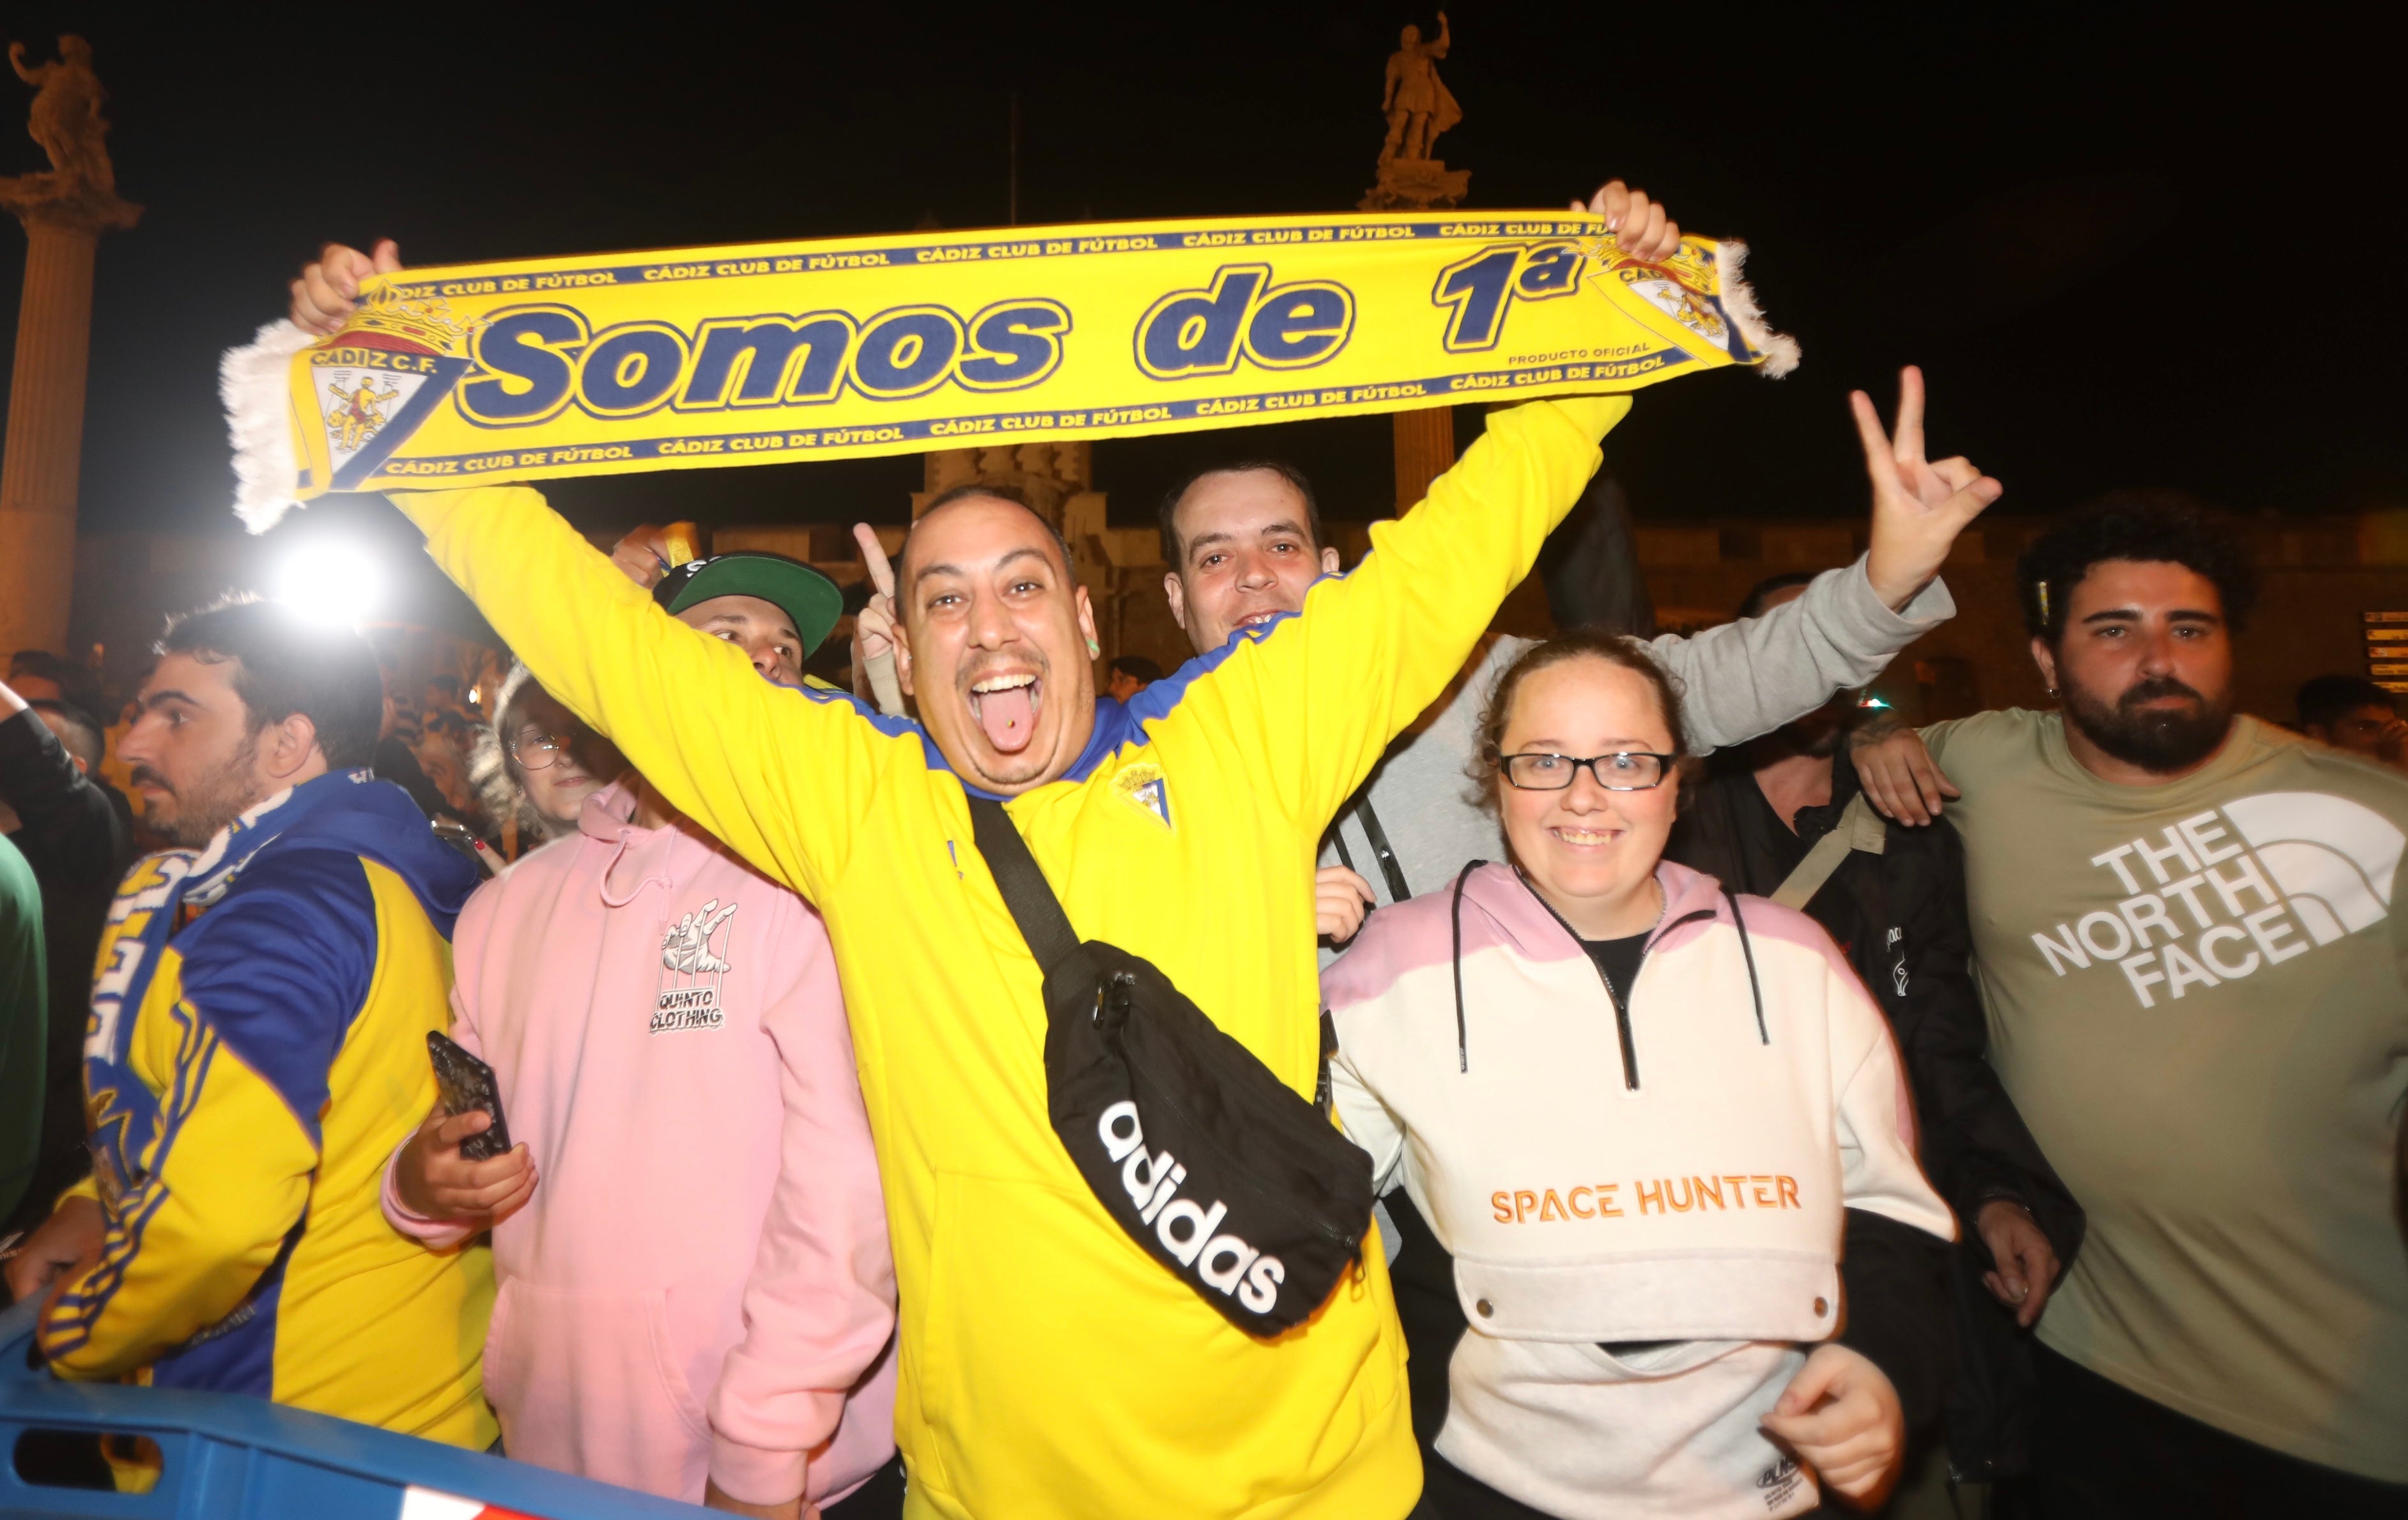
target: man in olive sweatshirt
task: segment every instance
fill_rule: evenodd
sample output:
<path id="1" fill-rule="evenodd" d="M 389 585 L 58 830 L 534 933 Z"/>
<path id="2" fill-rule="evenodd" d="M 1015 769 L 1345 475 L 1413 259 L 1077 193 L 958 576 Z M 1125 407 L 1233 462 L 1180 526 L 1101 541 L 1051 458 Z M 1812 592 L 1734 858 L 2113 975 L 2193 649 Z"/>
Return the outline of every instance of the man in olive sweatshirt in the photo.
<path id="1" fill-rule="evenodd" d="M 2408 916 L 2400 911 L 2408 783 L 2396 770 L 2315 744 L 2232 710 L 2235 638 L 2253 597 L 2248 551 L 2228 526 L 2184 498 L 2148 492 L 2109 498 L 2036 541 L 2017 567 L 2033 656 L 2061 710 L 1994 711 L 1914 732 L 1876 723 L 1856 735 L 1856 763 L 1870 800 L 1903 824 L 1928 821 L 1943 799 L 1964 843 L 1976 975 L 1994 1036 L 1990 1055 L 2030 1130 L 2088 1215 L 2088 1238 L 2039 1322 L 2040 1399 L 2031 1462 L 2046 1513 L 2109 1517 L 2214 1513 L 2400 1515 L 2408 1502 L 2408 1263 L 2393 1221 L 2394 1147 L 2408 1076 Z"/>

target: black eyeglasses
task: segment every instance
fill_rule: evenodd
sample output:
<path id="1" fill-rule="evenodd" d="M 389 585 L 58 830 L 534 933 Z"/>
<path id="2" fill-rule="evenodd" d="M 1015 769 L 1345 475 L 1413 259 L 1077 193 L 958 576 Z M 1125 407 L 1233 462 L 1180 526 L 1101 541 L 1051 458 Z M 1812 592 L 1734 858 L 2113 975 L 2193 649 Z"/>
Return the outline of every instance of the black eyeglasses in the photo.
<path id="1" fill-rule="evenodd" d="M 1656 788 L 1676 762 L 1678 756 L 1643 752 L 1618 752 L 1591 757 L 1575 757 L 1548 753 L 1522 753 L 1502 757 L 1502 767 L 1508 782 L 1518 789 L 1550 791 L 1569 789 L 1579 770 L 1586 767 L 1598 786 L 1611 791 L 1638 791 Z"/>

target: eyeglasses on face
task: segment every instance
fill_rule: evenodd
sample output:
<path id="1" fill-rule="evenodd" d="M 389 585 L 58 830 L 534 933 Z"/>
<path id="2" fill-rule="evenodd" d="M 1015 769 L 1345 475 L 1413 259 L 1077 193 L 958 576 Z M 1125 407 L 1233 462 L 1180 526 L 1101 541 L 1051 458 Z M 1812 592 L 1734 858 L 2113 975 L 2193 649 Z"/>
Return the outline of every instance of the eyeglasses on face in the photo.
<path id="1" fill-rule="evenodd" d="M 523 771 L 533 771 L 549 767 L 568 751 L 571 741 L 569 736 L 542 734 L 529 730 L 511 740 L 509 751 L 512 759 Z"/>
<path id="2" fill-rule="evenodd" d="M 1507 781 L 1517 789 L 1549 791 L 1569 789 L 1580 769 L 1586 768 L 1599 787 L 1619 793 L 1657 788 L 1678 757 L 1645 752 L 1618 752 L 1591 757 L 1575 757 L 1550 753 L 1527 753 L 1505 756 L 1501 764 Z"/>

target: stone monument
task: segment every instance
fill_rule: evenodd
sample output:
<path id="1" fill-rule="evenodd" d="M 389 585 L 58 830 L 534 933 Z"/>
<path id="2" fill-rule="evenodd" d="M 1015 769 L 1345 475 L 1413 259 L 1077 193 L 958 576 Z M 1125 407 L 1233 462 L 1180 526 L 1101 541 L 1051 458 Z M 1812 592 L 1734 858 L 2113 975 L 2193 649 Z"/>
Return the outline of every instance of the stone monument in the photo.
<path id="1" fill-rule="evenodd" d="M 1388 127 L 1377 164 L 1377 182 L 1357 205 L 1364 210 L 1426 209 L 1457 205 L 1468 192 L 1469 170 L 1450 170 L 1431 154 L 1437 136 L 1461 122 L 1462 110 L 1437 73 L 1436 63 L 1450 51 L 1451 34 L 1446 14 L 1440 12 L 1437 38 L 1425 42 L 1417 25 L 1404 26 L 1398 50 L 1387 60 L 1383 94 Z M 1394 413 L 1395 510 L 1400 515 L 1423 498 L 1430 482 L 1455 462 L 1452 409 L 1440 406 Z"/>
<path id="2" fill-rule="evenodd" d="M 970 483 L 1009 487 L 1062 534 L 1076 554 L 1085 552 L 1085 540 L 1105 531 L 1105 495 L 1092 487 L 1092 444 L 1067 440 L 936 450 L 924 454 L 924 490 L 913 495 L 913 519 L 941 492 Z"/>
<path id="3" fill-rule="evenodd" d="M 117 196 L 106 144 L 105 91 L 93 71 L 91 46 L 79 36 L 60 36 L 57 62 L 29 65 L 22 43 L 10 43 L 9 59 L 19 77 L 36 89 L 28 131 L 50 157 L 50 171 L 0 178 L 0 201 L 22 222 L 29 240 L 0 481 L 0 659 L 18 648 L 64 649 L 73 572 L 79 457 L 87 377 L 94 252 L 102 231 L 134 226 L 142 208 Z"/>
<path id="4" fill-rule="evenodd" d="M 1451 36 L 1445 12 L 1440 12 L 1438 37 L 1426 43 L 1417 25 L 1403 27 L 1399 49 L 1386 62 L 1383 108 L 1387 120 L 1386 135 L 1377 161 L 1377 181 L 1358 204 L 1361 210 L 1421 209 L 1458 204 L 1467 193 L 1469 171 L 1451 171 L 1432 154 L 1437 137 L 1461 122 L 1461 108 L 1437 74 L 1436 63 L 1449 52 Z"/>

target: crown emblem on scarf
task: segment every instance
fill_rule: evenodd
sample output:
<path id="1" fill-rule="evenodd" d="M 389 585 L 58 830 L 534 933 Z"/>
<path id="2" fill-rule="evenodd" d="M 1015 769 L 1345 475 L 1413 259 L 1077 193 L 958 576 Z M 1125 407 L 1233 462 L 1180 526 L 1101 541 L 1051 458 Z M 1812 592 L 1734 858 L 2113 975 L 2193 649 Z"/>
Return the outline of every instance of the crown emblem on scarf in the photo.
<path id="1" fill-rule="evenodd" d="M 390 285 L 373 290 L 359 305 L 346 325 L 343 336 L 355 339 L 370 333 L 382 334 L 433 352 L 452 353 L 468 330 L 468 324 L 452 316 L 447 301 L 438 296 L 410 294 Z"/>

